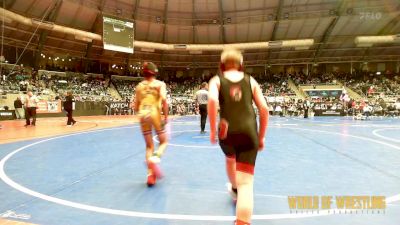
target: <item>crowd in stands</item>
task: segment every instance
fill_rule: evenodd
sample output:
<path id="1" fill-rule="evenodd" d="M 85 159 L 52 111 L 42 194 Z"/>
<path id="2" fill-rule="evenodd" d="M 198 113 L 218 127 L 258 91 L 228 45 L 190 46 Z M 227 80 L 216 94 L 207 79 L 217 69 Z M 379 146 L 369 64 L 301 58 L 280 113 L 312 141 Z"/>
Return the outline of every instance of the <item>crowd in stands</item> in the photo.
<path id="1" fill-rule="evenodd" d="M 288 82 L 289 76 L 285 75 L 282 73 L 278 74 L 274 74 L 267 77 L 262 74 L 255 74 L 254 77 L 258 82 L 260 85 L 260 87 L 265 96 L 286 96 L 295 95 L 294 91 L 290 88 Z"/>
<path id="2" fill-rule="evenodd" d="M 400 95 L 400 77 L 397 75 L 390 79 L 384 76 L 380 77 L 374 77 L 366 79 L 360 79 L 352 78 L 345 82 L 346 85 L 356 92 L 362 96 L 372 97 L 375 96 L 381 96 Z"/>
<path id="3" fill-rule="evenodd" d="M 339 79 L 345 86 L 360 94 L 365 99 L 358 101 L 344 101 L 337 96 L 328 98 L 324 97 L 311 98 L 311 111 L 326 110 L 345 110 L 345 114 L 352 115 L 369 111 L 373 115 L 397 115 L 400 108 L 400 100 L 394 101 L 387 101 L 384 96 L 400 96 L 400 75 L 394 75 L 390 77 L 383 75 L 369 75 L 357 76 L 346 74 L 328 73 L 308 75 L 301 73 L 286 74 L 282 73 L 278 74 L 253 74 L 254 78 L 258 81 L 265 96 L 283 96 L 287 97 L 296 96 L 289 84 L 290 78 L 297 85 L 304 84 L 308 85 L 327 84 L 336 84 Z M 62 99 L 67 91 L 71 89 L 77 101 L 131 102 L 138 81 L 117 79 L 110 80 L 122 99 L 113 98 L 108 91 L 109 80 L 80 74 L 72 76 L 51 75 L 43 74 L 36 78 L 37 74 L 28 72 L 23 69 L 19 69 L 12 72 L 3 68 L 2 74 L 7 74 L 0 81 L 0 94 L 12 94 L 25 93 L 30 89 L 38 95 L 54 95 L 55 99 Z M 167 84 L 168 100 L 170 104 L 170 110 L 171 114 L 186 115 L 198 114 L 193 95 L 203 81 L 208 81 L 212 75 L 205 77 L 158 77 Z M 293 98 L 285 98 L 287 101 L 269 102 L 270 113 L 284 116 L 298 116 L 304 114 L 304 101 Z M 132 111 L 109 108 L 109 114 L 131 114 Z"/>
<path id="4" fill-rule="evenodd" d="M 369 101 L 365 100 L 356 101 L 351 99 L 347 102 L 336 98 L 315 98 L 310 101 L 309 110 L 310 108 L 310 114 L 313 115 L 319 110 L 339 112 L 343 110 L 343 113 L 337 114 L 340 115 L 355 116 L 368 114 L 368 116 L 400 116 L 400 98 L 393 102 L 387 102 L 380 98 L 376 100 Z M 297 101 L 293 99 L 292 100 L 279 102 L 269 102 L 269 110 L 271 115 L 278 115 L 282 117 L 287 116 L 292 117 L 303 116 L 306 106 L 303 100 L 299 99 Z"/>
<path id="5" fill-rule="evenodd" d="M 7 68 L 1 68 L 1 73 L 3 76 L 0 82 L 0 93 L 5 95 L 6 94 L 18 94 L 20 90 L 21 91 L 26 91 L 26 90 L 29 86 L 29 82 L 28 80 L 30 76 L 24 69 L 19 69 L 19 68 L 12 71 L 11 69 Z"/>
<path id="6" fill-rule="evenodd" d="M 107 90 L 107 84 L 106 80 L 100 78 L 96 78 L 89 76 L 73 76 L 73 77 L 54 75 L 50 76 L 43 74 L 38 81 L 38 86 L 43 88 L 47 88 L 52 90 L 58 98 L 62 98 L 68 90 L 72 90 L 73 95 L 77 101 L 108 101 L 112 99 L 110 95 Z"/>
<path id="7" fill-rule="evenodd" d="M 160 79 L 164 81 L 166 83 L 167 87 L 167 92 L 173 95 L 193 95 L 199 88 L 201 83 L 204 82 L 208 82 L 212 75 L 204 77 L 181 77 L 171 76 L 161 77 Z"/>
<path id="8" fill-rule="evenodd" d="M 169 107 L 169 111 L 174 115 L 197 115 L 199 112 L 196 104 L 193 98 L 188 97 L 190 96 L 182 97 L 176 97 L 172 98 L 171 96 L 168 96 Z"/>
<path id="9" fill-rule="evenodd" d="M 305 73 L 300 72 L 300 73 L 289 74 L 288 76 L 294 81 L 296 85 L 302 85 L 300 84 L 307 85 L 326 84 L 336 84 L 336 77 L 334 73 L 317 73 L 309 75 L 303 74 Z"/>
<path id="10" fill-rule="evenodd" d="M 135 90 L 135 88 L 138 82 L 136 81 L 130 80 L 126 80 L 112 79 L 112 83 L 113 83 L 116 89 L 124 101 L 125 100 L 130 100 Z"/>
<path id="11" fill-rule="evenodd" d="M 18 94 L 20 90 L 18 83 L 7 80 L 1 80 L 0 83 L 0 93 L 1 95 L 12 94 Z"/>

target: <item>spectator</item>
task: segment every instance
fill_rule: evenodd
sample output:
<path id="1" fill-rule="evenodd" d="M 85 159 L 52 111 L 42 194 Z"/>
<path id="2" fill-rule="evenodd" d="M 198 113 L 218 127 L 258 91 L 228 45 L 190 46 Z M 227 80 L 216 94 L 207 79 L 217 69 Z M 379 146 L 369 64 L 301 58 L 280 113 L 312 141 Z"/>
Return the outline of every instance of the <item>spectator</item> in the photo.
<path id="1" fill-rule="evenodd" d="M 309 108 L 310 110 L 311 104 L 311 103 L 308 98 L 304 101 L 303 107 L 304 109 L 304 118 L 308 118 Z"/>
<path id="2" fill-rule="evenodd" d="M 23 119 L 25 118 L 24 113 L 23 104 L 20 97 L 16 97 L 18 98 L 14 101 L 14 105 L 16 117 L 18 119 Z"/>

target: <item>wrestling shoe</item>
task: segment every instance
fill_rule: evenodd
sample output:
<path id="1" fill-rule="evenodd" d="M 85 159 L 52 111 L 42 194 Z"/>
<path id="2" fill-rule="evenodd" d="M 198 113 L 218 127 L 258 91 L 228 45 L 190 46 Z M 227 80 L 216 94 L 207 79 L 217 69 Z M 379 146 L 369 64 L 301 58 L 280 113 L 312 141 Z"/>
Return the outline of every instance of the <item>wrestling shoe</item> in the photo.
<path id="1" fill-rule="evenodd" d="M 161 161 L 160 156 L 156 153 L 154 153 L 153 156 L 150 157 L 148 161 L 148 167 L 152 170 L 156 177 L 160 179 L 163 178 L 163 174 L 159 166 L 159 164 Z"/>
<path id="2" fill-rule="evenodd" d="M 147 179 L 147 186 L 150 187 L 151 187 L 156 184 L 156 176 L 153 174 L 148 174 Z"/>

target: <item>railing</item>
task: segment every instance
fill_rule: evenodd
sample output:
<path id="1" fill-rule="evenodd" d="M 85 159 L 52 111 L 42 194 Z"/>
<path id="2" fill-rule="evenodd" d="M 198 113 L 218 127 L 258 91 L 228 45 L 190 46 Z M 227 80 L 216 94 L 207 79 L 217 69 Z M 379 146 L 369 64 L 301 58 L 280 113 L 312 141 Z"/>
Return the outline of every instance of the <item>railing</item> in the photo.
<path id="1" fill-rule="evenodd" d="M 337 83 L 323 83 L 321 84 L 301 84 L 300 83 L 299 88 L 304 88 L 302 89 L 307 88 L 305 89 L 312 88 L 337 88 L 343 86 Z"/>
<path id="2" fill-rule="evenodd" d="M 336 83 L 312 83 L 306 84 L 302 83 L 304 84 L 299 84 L 299 86 L 314 86 L 312 85 L 321 86 L 336 85 L 339 85 Z"/>

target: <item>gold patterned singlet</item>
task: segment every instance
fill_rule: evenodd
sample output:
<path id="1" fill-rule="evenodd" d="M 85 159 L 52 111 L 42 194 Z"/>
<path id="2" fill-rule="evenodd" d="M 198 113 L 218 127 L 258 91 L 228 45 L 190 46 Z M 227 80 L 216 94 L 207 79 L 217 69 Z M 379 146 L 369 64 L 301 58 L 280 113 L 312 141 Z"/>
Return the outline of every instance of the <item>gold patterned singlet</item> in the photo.
<path id="1" fill-rule="evenodd" d="M 140 115 L 145 116 L 149 116 L 149 114 L 158 113 L 160 113 L 161 96 L 160 94 L 161 82 L 155 80 L 151 82 L 146 81 L 142 81 L 138 86 L 137 90 L 138 92 L 139 90 L 141 99 L 140 100 L 139 111 Z"/>

